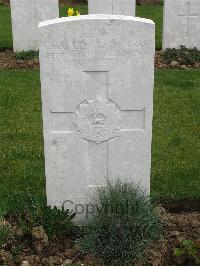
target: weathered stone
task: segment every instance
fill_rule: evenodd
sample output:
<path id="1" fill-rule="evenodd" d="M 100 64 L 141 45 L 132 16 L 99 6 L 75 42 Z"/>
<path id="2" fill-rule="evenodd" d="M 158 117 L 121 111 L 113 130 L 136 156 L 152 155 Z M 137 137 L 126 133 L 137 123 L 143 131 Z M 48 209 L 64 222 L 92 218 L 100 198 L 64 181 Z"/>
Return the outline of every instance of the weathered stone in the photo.
<path id="1" fill-rule="evenodd" d="M 174 67 L 178 67 L 179 65 L 180 64 L 176 61 L 172 61 L 170 64 L 170 66 Z"/>
<path id="2" fill-rule="evenodd" d="M 49 205 L 67 208 L 77 213 L 76 220 L 93 211 L 86 203 L 89 195 L 99 186 L 105 186 L 107 177 L 113 180 L 119 179 L 139 183 L 149 194 L 150 190 L 151 145 L 153 103 L 154 55 L 155 48 L 154 43 L 154 23 L 149 20 L 125 16 L 103 15 L 90 15 L 59 19 L 41 23 L 39 27 L 40 37 L 40 58 L 44 130 L 46 169 L 47 198 Z"/>
<path id="3" fill-rule="evenodd" d="M 14 232 L 16 237 L 21 238 L 25 235 L 24 234 L 21 228 L 16 228 L 15 232 Z"/>
<path id="4" fill-rule="evenodd" d="M 64 256 L 66 256 L 66 257 L 71 259 L 72 258 L 74 257 L 76 253 L 74 249 L 68 249 L 64 252 Z"/>
<path id="5" fill-rule="evenodd" d="M 68 259 L 64 261 L 62 265 L 63 266 L 65 266 L 73 264 L 73 260 Z"/>
<path id="6" fill-rule="evenodd" d="M 170 48 L 178 48 L 182 45 L 187 46 L 185 47 L 191 48 L 196 47 L 200 49 L 200 0 L 164 0 L 164 19 L 163 42 L 163 49 Z"/>
<path id="7" fill-rule="evenodd" d="M 136 2 L 135 0 L 88 0 L 88 6 L 89 14 L 111 14 L 120 15 L 135 16 L 135 12 Z"/>
<path id="8" fill-rule="evenodd" d="M 26 0 L 10 0 L 11 10 L 12 22 L 13 44 L 14 51 L 18 52 L 23 51 L 34 50 L 38 50 L 38 26 L 39 22 L 50 19 L 57 18 L 59 17 L 59 13 L 58 0 L 28 0 L 28 4 Z"/>
<path id="9" fill-rule="evenodd" d="M 30 266 L 29 262 L 27 261 L 23 261 L 21 264 L 21 266 Z"/>
<path id="10" fill-rule="evenodd" d="M 46 234 L 44 229 L 43 226 L 36 226 L 38 227 L 34 227 L 32 230 L 32 236 L 34 240 L 38 240 L 41 241 L 42 244 L 46 244 L 44 243 L 48 244 L 48 238 L 47 234 Z"/>
<path id="11" fill-rule="evenodd" d="M 184 70 L 187 70 L 189 68 L 185 65 L 180 65 L 180 68 Z"/>

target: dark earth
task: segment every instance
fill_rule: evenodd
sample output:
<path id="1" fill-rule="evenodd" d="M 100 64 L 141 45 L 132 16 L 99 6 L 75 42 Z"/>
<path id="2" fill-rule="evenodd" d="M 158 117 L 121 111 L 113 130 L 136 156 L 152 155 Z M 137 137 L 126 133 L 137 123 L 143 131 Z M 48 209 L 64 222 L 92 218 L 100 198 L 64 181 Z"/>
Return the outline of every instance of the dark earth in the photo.
<path id="1" fill-rule="evenodd" d="M 91 266 L 103 266 L 104 264 L 100 259 L 96 258 L 90 254 L 82 254 L 76 242 L 75 237 L 69 236 L 55 237 L 49 240 L 42 226 L 38 226 L 33 228 L 30 236 L 26 236 L 17 226 L 14 217 L 7 217 L 7 220 L 0 220 L 0 227 L 6 224 L 12 228 L 15 238 L 12 243 L 7 243 L 0 251 L 0 265 L 13 266 L 17 265 L 24 266 L 44 266 L 69 265 L 74 266 L 78 265 Z M 177 256 L 174 255 L 174 249 L 179 247 L 183 240 L 191 240 L 200 246 L 200 212 L 189 212 L 171 213 L 166 211 L 163 207 L 159 206 L 157 210 L 164 224 L 164 230 L 163 237 L 160 241 L 155 243 L 151 248 L 146 251 L 147 263 L 146 265 L 152 266 L 191 265 L 200 265 L 196 262 L 195 262 L 193 257 L 187 255 Z M 18 247 L 17 252 L 11 249 L 12 246 Z M 141 266 L 145 264 L 134 264 L 133 266 Z M 200 256 L 200 247 L 199 249 L 199 254 L 196 254 Z"/>
<path id="2" fill-rule="evenodd" d="M 38 69 L 39 67 L 39 60 L 37 55 L 35 58 L 29 59 L 21 59 L 15 56 L 15 53 L 11 50 L 7 50 L 5 51 L 1 51 L 0 54 L 0 69 Z M 184 70 L 187 70 L 193 68 L 200 68 L 200 62 L 196 63 L 192 65 L 185 65 L 173 60 L 169 63 L 166 63 L 162 55 L 163 51 L 156 51 L 155 60 L 155 66 L 157 69 L 176 68 Z"/>

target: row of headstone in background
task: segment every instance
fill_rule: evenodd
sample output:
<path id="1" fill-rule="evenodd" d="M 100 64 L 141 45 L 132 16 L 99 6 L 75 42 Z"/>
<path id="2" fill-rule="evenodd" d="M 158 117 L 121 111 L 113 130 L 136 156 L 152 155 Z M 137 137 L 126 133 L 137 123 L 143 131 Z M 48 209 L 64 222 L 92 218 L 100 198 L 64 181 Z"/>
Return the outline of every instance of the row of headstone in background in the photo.
<path id="1" fill-rule="evenodd" d="M 91 14 L 111 14 L 120 15 L 135 16 L 136 2 L 136 0 L 88 0 L 88 13 Z"/>
<path id="2" fill-rule="evenodd" d="M 48 205 L 69 208 L 77 213 L 77 220 L 81 219 L 90 211 L 86 205 L 89 196 L 97 186 L 106 186 L 106 178 L 113 180 L 119 179 L 138 183 L 150 194 L 151 149 L 153 102 L 154 58 L 155 46 L 155 24 L 150 20 L 128 16 L 102 15 L 89 15 L 72 18 L 64 18 L 40 23 L 39 27 L 40 43 L 40 62 L 43 114 L 47 197 Z"/>
<path id="3" fill-rule="evenodd" d="M 165 0 L 164 15 L 163 40 L 163 49 L 170 48 L 179 48 L 181 44 L 191 48 L 194 47 L 200 48 L 200 0 Z M 13 43 L 14 51 L 38 50 L 38 24 L 40 21 L 47 20 L 59 17 L 59 13 L 58 0 L 29 0 L 27 5 L 27 0 L 11 0 L 12 21 L 13 33 Z M 88 0 L 89 14 L 104 14 L 129 15 L 134 16 L 135 12 L 136 0 Z"/>
<path id="4" fill-rule="evenodd" d="M 32 50 L 39 50 L 38 35 L 38 25 L 40 21 L 48 20 L 60 17 L 59 16 L 59 7 L 58 0 L 10 0 L 11 10 L 12 23 L 13 43 L 13 48 L 16 52 Z"/>
<path id="5" fill-rule="evenodd" d="M 183 45 L 189 48 L 195 47 L 200 48 L 200 0 L 164 0 L 164 15 L 163 38 L 163 49 L 170 48 L 178 48 Z M 88 6 L 90 14 L 97 14 L 99 13 L 125 15 L 135 15 L 135 8 L 136 4 L 135 0 L 88 0 Z"/>
<path id="6" fill-rule="evenodd" d="M 10 0 L 12 21 L 13 43 L 13 48 L 16 52 L 32 50 L 39 50 L 38 41 L 38 26 L 39 22 L 52 19 L 59 18 L 59 5 L 58 0 Z M 135 16 L 135 0 L 89 0 L 89 12 L 94 13 L 117 14 L 130 15 Z"/>

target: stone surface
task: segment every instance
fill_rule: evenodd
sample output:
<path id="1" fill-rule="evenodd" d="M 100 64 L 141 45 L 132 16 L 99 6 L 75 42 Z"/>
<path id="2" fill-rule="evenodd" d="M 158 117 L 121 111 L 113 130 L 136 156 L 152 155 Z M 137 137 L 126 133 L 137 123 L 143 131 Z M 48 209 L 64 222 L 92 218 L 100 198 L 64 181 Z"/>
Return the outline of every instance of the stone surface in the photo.
<path id="1" fill-rule="evenodd" d="M 127 16 L 103 15 L 89 15 L 83 16 L 59 19 L 41 23 L 39 27 L 40 37 L 40 63 L 42 94 L 44 133 L 46 168 L 46 180 L 48 204 L 59 207 L 63 205 L 67 208 L 72 209 L 77 212 L 77 218 L 92 211 L 86 203 L 89 195 L 97 186 L 105 186 L 107 176 L 112 180 L 120 178 L 129 181 L 140 182 L 149 194 L 150 188 L 151 148 L 153 99 L 154 61 L 155 44 L 154 39 L 154 23 L 149 20 Z"/>
<path id="2" fill-rule="evenodd" d="M 27 261 L 23 261 L 21 264 L 21 266 L 30 266 L 29 262 Z"/>
<path id="3" fill-rule="evenodd" d="M 58 0 L 10 0 L 11 8 L 12 25 L 13 39 L 13 48 L 16 52 L 32 50 L 38 50 L 38 26 L 39 22 L 50 19 L 59 18 L 59 11 Z"/>
<path id="4" fill-rule="evenodd" d="M 88 6 L 89 14 L 111 14 L 120 15 L 135 16 L 135 14 L 136 0 L 88 0 Z"/>
<path id="5" fill-rule="evenodd" d="M 179 48 L 181 44 L 189 48 L 196 47 L 200 49 L 200 0 L 165 0 L 164 9 L 164 18 L 163 41 L 163 49 L 170 48 Z"/>

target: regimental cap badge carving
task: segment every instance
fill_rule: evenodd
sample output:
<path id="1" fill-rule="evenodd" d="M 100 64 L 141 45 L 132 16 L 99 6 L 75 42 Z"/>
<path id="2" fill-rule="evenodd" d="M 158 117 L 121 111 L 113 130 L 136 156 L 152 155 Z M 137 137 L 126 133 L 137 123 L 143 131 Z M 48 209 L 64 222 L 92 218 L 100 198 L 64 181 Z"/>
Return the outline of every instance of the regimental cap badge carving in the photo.
<path id="1" fill-rule="evenodd" d="M 120 131 L 120 112 L 118 107 L 113 102 L 107 101 L 100 101 L 94 100 L 96 101 L 91 101 L 80 104 L 76 112 L 77 116 L 75 123 L 77 127 L 77 134 L 80 134 L 80 137 L 83 139 L 94 142 L 98 144 L 101 142 L 107 141 L 115 137 L 119 137 Z"/>

